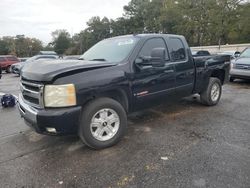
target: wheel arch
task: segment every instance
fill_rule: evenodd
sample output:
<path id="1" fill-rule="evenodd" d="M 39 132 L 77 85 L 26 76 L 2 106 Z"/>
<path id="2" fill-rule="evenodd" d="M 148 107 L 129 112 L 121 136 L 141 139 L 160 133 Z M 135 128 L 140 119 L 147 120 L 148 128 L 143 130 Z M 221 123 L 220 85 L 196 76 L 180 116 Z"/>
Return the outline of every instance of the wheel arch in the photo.
<path id="1" fill-rule="evenodd" d="M 83 105 L 87 105 L 85 104 L 87 103 L 98 98 L 103 98 L 105 97 L 110 98 L 118 102 L 123 106 L 124 110 L 128 113 L 130 108 L 129 103 L 128 97 L 126 93 L 123 89 L 110 89 L 105 91 L 92 93 L 90 97 L 88 97 L 88 98 Z"/>
<path id="2" fill-rule="evenodd" d="M 224 84 L 225 80 L 225 70 L 221 69 L 216 69 L 212 71 L 210 77 L 218 78 L 220 80 L 222 85 Z"/>

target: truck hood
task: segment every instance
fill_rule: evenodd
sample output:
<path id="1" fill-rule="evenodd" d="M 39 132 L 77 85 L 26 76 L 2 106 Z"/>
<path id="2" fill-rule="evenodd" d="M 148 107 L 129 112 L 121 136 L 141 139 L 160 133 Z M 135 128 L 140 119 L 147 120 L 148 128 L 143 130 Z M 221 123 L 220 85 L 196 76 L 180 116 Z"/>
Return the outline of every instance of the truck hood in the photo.
<path id="1" fill-rule="evenodd" d="M 233 63 L 240 64 L 245 64 L 250 65 L 250 58 L 244 58 L 246 57 L 242 58 L 244 57 L 235 59 Z"/>
<path id="2" fill-rule="evenodd" d="M 22 70 L 21 73 L 22 78 L 24 79 L 42 82 L 49 82 L 51 81 L 62 74 L 72 73 L 76 72 L 80 72 L 97 69 L 103 68 L 116 65 L 115 63 L 111 63 L 100 61 L 95 61 L 75 60 L 58 60 L 48 61 L 44 60 L 46 61 L 34 62 L 25 64 L 25 65 Z"/>

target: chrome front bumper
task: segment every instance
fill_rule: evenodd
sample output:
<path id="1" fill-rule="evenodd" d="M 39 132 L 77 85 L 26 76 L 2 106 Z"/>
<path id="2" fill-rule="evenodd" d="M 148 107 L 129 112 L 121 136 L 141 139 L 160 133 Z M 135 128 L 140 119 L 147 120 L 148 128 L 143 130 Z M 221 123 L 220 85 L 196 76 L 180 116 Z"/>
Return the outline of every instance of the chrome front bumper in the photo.
<path id="1" fill-rule="evenodd" d="M 81 106 L 78 106 L 69 108 L 47 109 L 41 109 L 30 106 L 23 98 L 21 93 L 19 96 L 19 109 L 21 116 L 25 121 L 26 124 L 32 128 L 38 133 L 43 134 L 55 135 L 59 135 L 76 134 L 78 129 L 80 117 L 81 115 Z M 51 129 L 55 130 L 53 133 L 48 130 L 53 130 Z"/>
<path id="2" fill-rule="evenodd" d="M 230 72 L 230 76 L 237 76 L 242 77 L 240 76 L 245 77 L 249 77 L 250 79 L 250 70 L 238 69 L 231 69 Z"/>
<path id="3" fill-rule="evenodd" d="M 30 124 L 37 124 L 37 115 L 38 111 L 34 108 L 30 106 L 25 103 L 23 98 L 21 93 L 20 95 L 19 93 L 19 109 L 21 116 L 22 117 L 24 118 L 26 123 L 30 126 Z"/>

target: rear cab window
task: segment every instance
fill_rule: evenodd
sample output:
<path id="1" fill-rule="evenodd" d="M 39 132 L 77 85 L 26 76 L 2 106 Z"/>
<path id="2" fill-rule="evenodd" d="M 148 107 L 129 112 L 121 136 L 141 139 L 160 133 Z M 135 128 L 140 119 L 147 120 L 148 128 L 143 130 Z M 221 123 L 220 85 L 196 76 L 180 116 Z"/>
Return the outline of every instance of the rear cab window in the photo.
<path id="1" fill-rule="evenodd" d="M 168 41 L 168 46 L 170 50 L 170 54 L 172 61 L 177 62 L 185 61 L 187 59 L 186 56 L 187 58 L 185 47 L 183 43 L 180 38 L 170 37 Z"/>

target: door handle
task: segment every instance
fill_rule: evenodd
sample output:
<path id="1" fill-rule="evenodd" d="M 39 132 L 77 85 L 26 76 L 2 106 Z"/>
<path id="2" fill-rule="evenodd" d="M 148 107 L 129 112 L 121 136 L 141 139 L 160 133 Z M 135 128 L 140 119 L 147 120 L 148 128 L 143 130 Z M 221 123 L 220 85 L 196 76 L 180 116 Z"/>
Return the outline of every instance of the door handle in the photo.
<path id="1" fill-rule="evenodd" d="M 175 71 L 173 70 L 165 70 L 164 73 L 173 73 Z"/>

